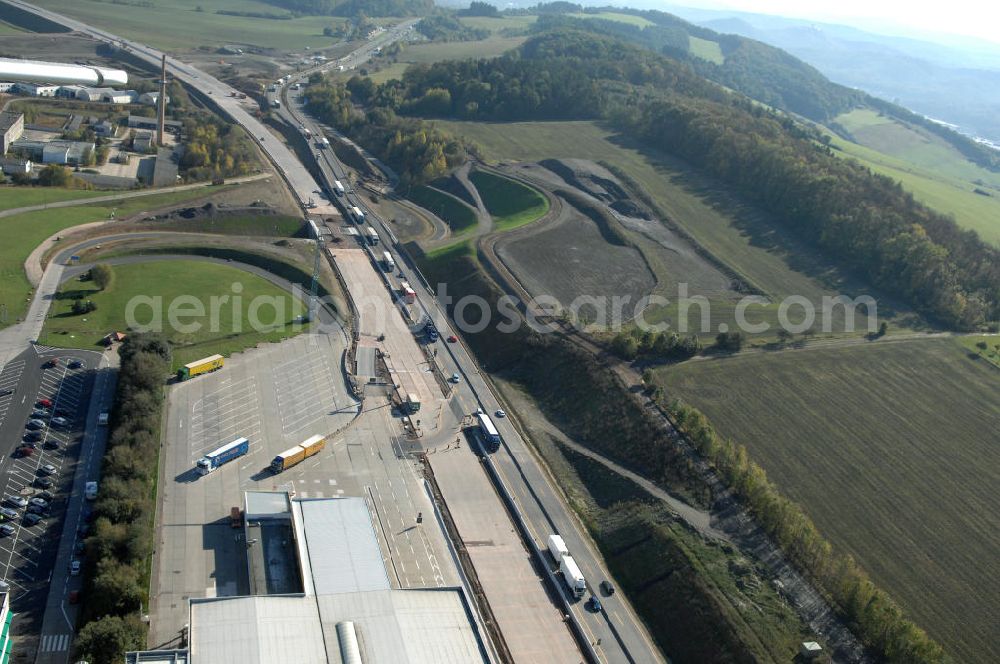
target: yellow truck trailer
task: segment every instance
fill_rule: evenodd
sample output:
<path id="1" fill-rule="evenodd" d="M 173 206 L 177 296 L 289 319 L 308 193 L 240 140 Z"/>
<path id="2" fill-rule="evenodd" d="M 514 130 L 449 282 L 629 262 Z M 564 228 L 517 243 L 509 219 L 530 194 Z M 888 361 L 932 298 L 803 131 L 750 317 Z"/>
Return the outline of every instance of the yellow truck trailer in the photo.
<path id="1" fill-rule="evenodd" d="M 304 449 L 305 457 L 306 458 L 310 457 L 320 452 L 325 447 L 325 437 L 317 435 L 311 437 L 299 445 Z"/>
<path id="2" fill-rule="evenodd" d="M 177 375 L 179 381 L 186 380 L 201 374 L 217 370 L 223 367 L 224 363 L 224 357 L 220 355 L 216 354 L 185 365 L 178 370 Z"/>
<path id="3" fill-rule="evenodd" d="M 272 461 L 270 467 L 275 474 L 279 473 L 297 464 L 307 458 L 319 453 L 325 446 L 325 437 L 318 435 L 311 437 L 303 442 L 277 455 Z"/>

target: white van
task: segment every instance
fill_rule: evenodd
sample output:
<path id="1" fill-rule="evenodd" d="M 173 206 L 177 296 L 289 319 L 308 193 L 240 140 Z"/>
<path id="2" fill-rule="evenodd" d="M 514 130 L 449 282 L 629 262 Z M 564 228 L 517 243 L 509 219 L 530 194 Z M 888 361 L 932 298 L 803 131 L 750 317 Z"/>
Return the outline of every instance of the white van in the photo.
<path id="1" fill-rule="evenodd" d="M 94 481 L 86 482 L 85 489 L 85 498 L 88 500 L 95 500 L 97 496 L 98 490 L 98 483 Z"/>

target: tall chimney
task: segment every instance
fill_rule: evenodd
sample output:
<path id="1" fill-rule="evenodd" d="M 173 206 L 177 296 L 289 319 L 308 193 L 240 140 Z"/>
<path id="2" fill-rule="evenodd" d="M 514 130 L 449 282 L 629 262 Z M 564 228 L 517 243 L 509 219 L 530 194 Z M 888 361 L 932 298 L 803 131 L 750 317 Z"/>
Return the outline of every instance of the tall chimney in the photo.
<path id="1" fill-rule="evenodd" d="M 164 147 L 164 129 L 165 115 L 166 93 L 166 55 L 162 55 L 160 89 L 158 103 L 157 143 L 158 146 Z"/>

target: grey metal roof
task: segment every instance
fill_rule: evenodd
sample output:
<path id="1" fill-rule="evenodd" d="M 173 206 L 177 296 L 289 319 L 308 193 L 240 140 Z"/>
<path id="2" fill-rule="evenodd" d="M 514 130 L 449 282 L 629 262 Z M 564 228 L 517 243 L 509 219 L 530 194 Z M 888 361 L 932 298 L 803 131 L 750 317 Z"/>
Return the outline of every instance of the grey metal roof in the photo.
<path id="1" fill-rule="evenodd" d="M 431 590 L 390 590 L 322 596 L 316 597 L 330 662 L 341 664 L 339 641 L 335 625 L 343 621 L 353 621 L 364 661 L 398 664 L 463 663 L 480 663 L 487 661 L 479 639 L 472 625 L 459 589 L 435 589 Z"/>
<path id="2" fill-rule="evenodd" d="M 319 595 L 389 589 L 390 585 L 380 549 L 365 500 L 361 498 L 297 500 L 293 503 L 300 511 L 303 526 L 302 531 L 314 594 Z"/>
<path id="3" fill-rule="evenodd" d="M 322 632 L 315 604 L 302 596 L 269 596 L 255 597 L 221 598 L 191 601 L 191 626 L 189 650 L 191 662 L 209 664 L 228 662 L 244 664 L 287 662 L 299 664 L 326 664 L 327 659 Z"/>
<path id="4" fill-rule="evenodd" d="M 289 518 L 291 510 L 288 494 L 284 492 L 248 491 L 245 494 L 246 506 L 245 515 L 248 521 L 263 518 Z"/>

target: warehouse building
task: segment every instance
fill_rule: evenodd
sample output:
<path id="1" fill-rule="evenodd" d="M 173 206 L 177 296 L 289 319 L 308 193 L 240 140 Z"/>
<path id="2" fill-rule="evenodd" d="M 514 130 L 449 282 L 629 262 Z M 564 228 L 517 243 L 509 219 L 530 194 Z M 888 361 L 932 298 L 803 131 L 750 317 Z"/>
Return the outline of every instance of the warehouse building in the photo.
<path id="1" fill-rule="evenodd" d="M 24 129 L 24 115 L 21 113 L 9 112 L 2 112 L 0 115 L 0 155 L 6 154 L 11 148 L 12 144 L 22 136 Z"/>
<path id="2" fill-rule="evenodd" d="M 64 164 L 75 165 L 83 163 L 87 154 L 95 150 L 95 144 L 90 142 L 68 141 L 64 140 L 44 141 L 25 140 L 21 139 L 13 143 L 10 151 L 27 159 L 46 164 Z"/>
<path id="3" fill-rule="evenodd" d="M 279 661 L 300 664 L 340 664 L 345 661 L 372 664 L 482 664 L 489 661 L 482 635 L 462 588 L 392 589 L 366 502 L 363 498 L 291 499 L 283 492 L 246 492 L 244 525 L 251 596 L 190 599 L 188 648 L 175 654 L 186 655 L 188 664 L 202 664 L 230 661 L 245 664 L 268 664 Z M 129 662 L 144 662 L 143 653 L 129 653 Z"/>

